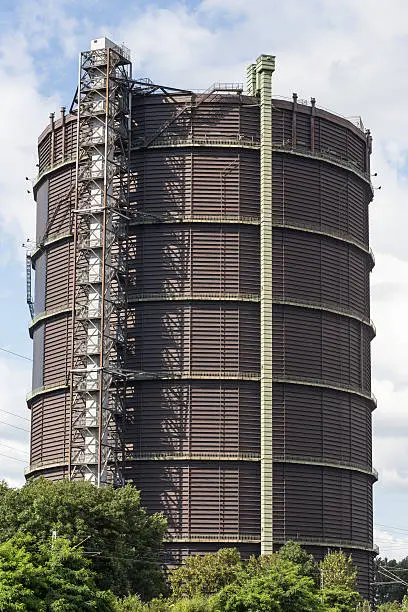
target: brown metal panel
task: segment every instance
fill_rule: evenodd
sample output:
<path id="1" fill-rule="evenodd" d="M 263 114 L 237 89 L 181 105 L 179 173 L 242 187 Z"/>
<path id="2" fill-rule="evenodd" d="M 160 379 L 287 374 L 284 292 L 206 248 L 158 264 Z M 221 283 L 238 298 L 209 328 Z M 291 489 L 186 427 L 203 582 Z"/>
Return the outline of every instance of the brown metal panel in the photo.
<path id="1" fill-rule="evenodd" d="M 70 308 L 71 298 L 72 268 L 72 250 L 73 246 L 72 242 L 64 242 L 50 245 L 47 251 L 47 258 L 46 299 L 45 308 L 47 311 L 59 308 Z"/>
<path id="2" fill-rule="evenodd" d="M 173 293 L 212 292 L 218 294 L 223 291 L 228 292 L 257 294 L 259 290 L 259 263 L 258 228 L 252 225 L 192 224 L 182 224 L 148 225 L 137 228 L 132 239 L 132 251 L 135 255 L 129 261 L 131 296 L 153 293 Z"/>
<path id="3" fill-rule="evenodd" d="M 129 327 L 128 331 L 131 350 L 129 365 L 133 369 L 156 373 L 172 373 L 176 375 L 192 371 L 203 372 L 226 372 L 237 373 L 241 371 L 257 373 L 259 369 L 259 338 L 256 333 L 259 324 L 258 305 L 249 303 L 222 303 L 213 305 L 199 302 L 189 304 L 170 302 L 141 303 L 135 307 L 135 327 Z M 237 343 L 241 333 L 241 342 Z"/>
<path id="4" fill-rule="evenodd" d="M 371 535 L 369 531 L 367 518 L 371 508 L 371 483 L 367 476 L 356 472 L 327 467 L 286 464 L 283 471 L 283 476 L 285 484 L 285 525 L 286 537 L 295 539 L 304 540 L 315 537 L 319 532 L 322 541 L 326 540 L 339 541 L 350 541 L 354 540 L 363 544 L 370 541 Z M 339 513 L 339 503 L 343 510 Z"/>
<path id="5" fill-rule="evenodd" d="M 284 104 L 279 100 L 273 100 L 273 121 L 272 125 L 273 135 L 273 144 L 286 145 L 291 143 L 292 131 L 292 105 L 287 105 L 288 107 Z"/>
<path id="6" fill-rule="evenodd" d="M 51 134 L 47 134 L 47 135 L 42 141 L 39 145 L 38 153 L 39 159 L 39 173 L 43 172 L 46 169 L 51 165 L 51 160 L 50 156 L 51 150 Z"/>
<path id="7" fill-rule="evenodd" d="M 69 191 L 74 179 L 74 168 L 70 167 L 66 167 L 50 176 L 49 181 L 48 206 L 48 225 L 47 229 L 49 235 L 58 234 L 70 231 L 71 225 L 71 221 L 70 210 L 73 203 L 73 195 Z"/>
<path id="8" fill-rule="evenodd" d="M 48 386 L 66 384 L 68 372 L 67 370 L 69 357 L 68 350 L 69 350 L 70 330 L 71 325 L 68 317 L 64 316 L 56 319 L 46 320 L 43 324 L 45 328 L 44 351 L 44 372 L 43 385 Z"/>
<path id="9" fill-rule="evenodd" d="M 46 469 L 55 464 L 63 464 L 67 458 L 66 454 L 67 436 L 67 403 L 68 397 L 66 393 L 61 392 L 46 395 L 33 402 L 32 407 L 31 440 L 31 466 L 37 469 Z"/>
<path id="10" fill-rule="evenodd" d="M 285 374 L 289 377 L 319 379 L 343 386 L 349 386 L 366 391 L 370 390 L 363 387 L 363 373 L 367 368 L 364 361 L 368 357 L 370 337 L 366 325 L 351 318 L 319 310 L 299 308 L 292 306 L 275 306 L 273 320 L 273 356 L 276 376 Z"/>
<path id="11" fill-rule="evenodd" d="M 36 202 L 37 208 L 36 213 L 36 241 L 39 242 L 44 235 L 46 228 L 48 217 L 48 195 L 49 187 L 48 180 L 44 180 L 37 190 L 36 197 Z"/>
<path id="12" fill-rule="evenodd" d="M 43 398 L 40 398 L 31 404 L 31 424 L 30 447 L 30 463 L 32 464 L 41 460 L 42 456 L 43 432 L 42 413 L 43 415 Z"/>
<path id="13" fill-rule="evenodd" d="M 161 460 L 154 463 L 136 462 L 128 466 L 128 478 L 141 490 L 143 503 L 153 511 L 161 511 L 164 507 L 169 523 L 169 535 L 175 537 L 213 539 L 218 535 L 221 541 L 230 537 L 245 539 L 252 536 L 256 538 L 259 533 L 260 498 L 259 481 L 259 464 L 238 462 L 196 462 L 168 461 L 166 465 Z"/>
<path id="14" fill-rule="evenodd" d="M 277 300 L 286 298 L 302 303 L 322 304 L 332 308 L 345 308 L 354 313 L 369 317 L 369 280 L 370 258 L 367 252 L 346 242 L 317 234 L 286 229 L 275 228 L 273 234 L 273 284 L 274 296 Z"/>

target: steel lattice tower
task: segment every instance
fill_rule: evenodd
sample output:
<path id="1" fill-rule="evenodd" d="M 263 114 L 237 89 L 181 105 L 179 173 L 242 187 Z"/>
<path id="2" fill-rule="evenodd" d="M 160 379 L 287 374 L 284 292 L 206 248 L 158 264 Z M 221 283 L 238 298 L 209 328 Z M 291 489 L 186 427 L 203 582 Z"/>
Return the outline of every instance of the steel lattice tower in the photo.
<path id="1" fill-rule="evenodd" d="M 126 339 L 125 265 L 122 246 L 125 236 L 124 229 L 128 199 L 127 190 L 130 107 L 126 82 L 130 75 L 129 52 L 102 39 L 103 47 L 96 40 L 91 50 L 81 53 L 77 102 L 77 149 L 74 222 L 74 290 L 71 376 L 69 475 L 71 479 L 81 477 L 99 485 L 111 482 L 122 483 L 120 464 L 121 456 L 120 422 L 122 418 L 124 386 L 121 365 Z"/>

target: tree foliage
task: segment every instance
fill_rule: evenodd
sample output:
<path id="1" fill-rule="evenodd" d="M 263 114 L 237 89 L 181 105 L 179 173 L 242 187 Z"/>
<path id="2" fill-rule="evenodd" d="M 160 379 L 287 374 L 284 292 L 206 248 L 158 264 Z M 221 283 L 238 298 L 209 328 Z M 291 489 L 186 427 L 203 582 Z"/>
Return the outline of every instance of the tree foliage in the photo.
<path id="1" fill-rule="evenodd" d="M 291 541 L 287 541 L 281 548 L 278 553 L 280 558 L 291 562 L 299 566 L 303 575 L 313 578 L 316 584 L 319 584 L 319 569 L 317 564 L 314 560 L 312 555 L 307 553 L 297 542 Z"/>
<path id="2" fill-rule="evenodd" d="M 215 553 L 209 553 L 203 556 L 193 555 L 187 558 L 183 565 L 169 572 L 169 582 L 173 599 L 190 598 L 203 595 L 204 596 L 214 594 L 227 585 L 235 581 L 242 568 L 240 557 L 240 553 L 235 548 L 224 548 Z"/>
<path id="3" fill-rule="evenodd" d="M 408 598 L 405 594 L 402 599 L 402 602 L 395 601 L 393 602 L 388 602 L 381 604 L 377 607 L 377 612 L 403 612 L 408 611 Z"/>
<path id="4" fill-rule="evenodd" d="M 357 580 L 357 570 L 353 564 L 351 556 L 346 557 L 342 551 L 330 551 L 320 563 L 321 584 L 322 600 L 328 609 L 334 612 L 351 612 L 355 610 L 357 604 L 361 601 L 361 597 L 358 592 L 356 584 Z"/>
<path id="5" fill-rule="evenodd" d="M 270 563 L 266 571 L 262 571 L 259 575 L 254 575 L 245 580 L 227 586 L 218 594 L 218 607 L 221 612 L 319 612 L 323 609 L 313 578 L 303 575 L 301 567 L 289 561 L 275 556 L 274 562 Z"/>
<path id="6" fill-rule="evenodd" d="M 49 543 L 53 531 L 75 545 L 83 544 L 86 553 L 91 558 L 91 567 L 96 575 L 96 584 L 100 590 L 111 590 L 118 595 L 123 596 L 129 593 L 138 593 L 146 599 L 159 594 L 165 587 L 163 570 L 160 561 L 161 543 L 167 526 L 161 515 L 148 516 L 140 504 L 139 492 L 131 486 L 115 489 L 111 487 L 97 488 L 85 481 L 71 482 L 64 480 L 53 482 L 39 478 L 19 489 L 11 489 L 3 484 L 0 488 L 0 515 L 2 519 L 0 527 L 0 542 L 6 542 L 17 532 L 31 534 L 40 543 Z"/>
<path id="7" fill-rule="evenodd" d="M 357 607 L 356 608 L 356 612 L 372 612 L 372 610 L 373 610 L 369 601 L 365 600 L 363 601 L 358 603 Z"/>
<path id="8" fill-rule="evenodd" d="M 50 545 L 43 544 L 39 547 L 32 536 L 19 534 L 0 545 L 0 610 L 21 611 L 38 611 L 73 612 L 79 610 L 94 610 L 100 612 L 114 612 L 114 596 L 109 592 L 101 592 L 96 586 L 94 574 L 91 570 L 89 561 L 83 557 L 79 548 L 74 549 L 66 539 L 57 539 Z"/>
<path id="9" fill-rule="evenodd" d="M 318 567 L 310 554 L 306 553 L 297 543 L 288 542 L 275 554 L 252 557 L 248 560 L 241 560 L 239 552 L 234 549 L 223 549 L 214 554 L 189 557 L 182 566 L 170 572 L 171 600 L 176 609 L 197 611 L 243 612 L 248 611 L 305 612 L 309 611 L 342 612 L 355 611 L 357 604 L 362 603 L 356 585 L 357 571 L 352 562 L 351 557 L 347 557 L 341 552 L 330 552 Z M 371 609 L 365 604 L 360 608 L 361 612 Z"/>

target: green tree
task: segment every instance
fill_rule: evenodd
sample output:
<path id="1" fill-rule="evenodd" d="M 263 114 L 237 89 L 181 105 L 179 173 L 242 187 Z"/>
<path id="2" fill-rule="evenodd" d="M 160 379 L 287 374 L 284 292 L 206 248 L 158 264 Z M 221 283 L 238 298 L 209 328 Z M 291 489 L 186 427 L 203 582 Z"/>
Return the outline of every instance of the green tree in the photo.
<path id="1" fill-rule="evenodd" d="M 290 561 L 301 568 L 301 572 L 303 575 L 312 577 L 317 586 L 319 583 L 319 569 L 317 564 L 314 560 L 312 555 L 307 553 L 297 542 L 291 541 L 287 541 L 281 548 L 278 554 L 280 559 Z"/>
<path id="2" fill-rule="evenodd" d="M 373 610 L 369 601 L 365 600 L 358 604 L 356 608 L 356 612 L 372 612 L 372 610 Z"/>
<path id="3" fill-rule="evenodd" d="M 183 565 L 169 572 L 169 582 L 173 599 L 191 598 L 202 595 L 206 596 L 216 593 L 225 586 L 235 581 L 242 568 L 240 557 L 240 553 L 234 548 L 224 548 L 215 553 L 209 553 L 202 556 L 197 555 L 193 555 L 187 558 Z"/>
<path id="4" fill-rule="evenodd" d="M 0 545 L 0 610 L 9 611 L 39 611 L 70 612 L 92 610 L 100 612 L 114 612 L 114 596 L 109 592 L 102 592 L 97 589 L 89 561 L 83 557 L 79 548 L 74 549 L 66 539 L 56 539 L 51 546 L 42 545 L 39 547 L 32 536 L 19 534 Z"/>
<path id="5" fill-rule="evenodd" d="M 311 577 L 303 575 L 301 568 L 290 561 L 277 557 L 271 562 L 267 570 L 259 575 L 252 576 L 246 581 L 230 584 L 221 591 L 216 599 L 220 612 L 322 612 L 323 608 L 314 581 Z"/>
<path id="6" fill-rule="evenodd" d="M 41 573 L 38 567 L 34 564 L 30 553 L 26 550 L 22 544 L 21 538 L 16 538 L 0 544 L 0 610 L 20 611 L 29 610 L 41 610 L 41 601 L 40 596 L 43 588 L 42 583 Z"/>
<path id="7" fill-rule="evenodd" d="M 111 590 L 120 597 L 136 592 L 147 600 L 165 590 L 164 573 L 160 560 L 162 540 L 166 529 L 166 523 L 161 515 L 148 516 L 140 504 L 140 493 L 131 486 L 115 489 L 111 487 L 97 488 L 85 481 L 71 482 L 64 480 L 53 482 L 41 478 L 29 483 L 20 489 L 10 489 L 3 483 L 0 488 L 0 515 L 2 519 L 0 527 L 0 542 L 5 542 L 18 532 L 32 534 L 39 543 L 49 543 L 52 531 L 56 531 L 58 536 L 66 538 L 74 545 L 82 544 L 91 561 L 91 566 L 96 575 L 96 583 L 100 590 Z"/>
<path id="8" fill-rule="evenodd" d="M 357 577 L 357 570 L 353 564 L 351 556 L 346 557 L 342 551 L 330 551 L 320 563 L 321 585 L 321 594 L 322 600 L 328 609 L 334 612 L 351 612 L 355 610 L 357 604 L 361 601 L 361 597 L 357 591 L 356 581 Z"/>
<path id="9" fill-rule="evenodd" d="M 217 612 L 218 608 L 217 608 L 215 599 L 213 597 L 197 596 L 190 599 L 181 599 L 175 602 L 171 609 L 171 612 Z"/>
<path id="10" fill-rule="evenodd" d="M 144 604 L 141 600 L 139 596 L 135 595 L 130 595 L 122 599 L 117 600 L 116 605 L 116 609 L 115 607 L 116 612 L 146 612 L 146 608 Z"/>
<path id="11" fill-rule="evenodd" d="M 136 595 L 131 595 L 116 602 L 115 612 L 173 612 L 173 604 L 168 599 L 158 598 L 152 600 L 144 604 L 141 599 Z"/>
<path id="12" fill-rule="evenodd" d="M 394 601 L 396 602 L 391 602 L 380 605 L 377 609 L 380 612 L 393 612 L 402 611 L 400 612 L 408 611 L 408 596 L 405 595 L 403 598 L 401 603 Z"/>

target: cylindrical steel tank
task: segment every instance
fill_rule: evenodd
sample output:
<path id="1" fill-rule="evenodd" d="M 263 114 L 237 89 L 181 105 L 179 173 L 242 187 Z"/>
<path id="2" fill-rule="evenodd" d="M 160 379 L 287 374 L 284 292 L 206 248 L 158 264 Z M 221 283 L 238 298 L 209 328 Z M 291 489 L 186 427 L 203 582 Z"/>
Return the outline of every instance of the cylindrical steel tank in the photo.
<path id="1" fill-rule="evenodd" d="M 138 487 L 148 511 L 164 511 L 169 523 L 168 560 L 177 563 L 189 553 L 214 551 L 223 546 L 237 546 L 245 556 L 260 552 L 260 214 L 259 107 L 257 97 L 220 93 L 208 96 L 190 94 L 134 96 L 130 198 L 133 210 L 128 235 L 128 338 L 127 369 L 135 374 L 128 383 L 125 434 L 127 454 L 126 480 Z M 368 239 L 368 205 L 372 197 L 369 164 L 371 138 L 361 127 L 312 105 L 299 104 L 295 96 L 293 101 L 273 99 L 273 141 L 273 314 L 272 318 L 273 402 L 273 541 L 276 549 L 287 539 L 296 539 L 319 559 L 331 547 L 351 552 L 359 567 L 360 591 L 368 596 L 373 554 L 372 515 L 371 412 L 375 404 L 370 391 L 370 342 L 375 332 L 370 320 L 369 275 L 373 262 Z M 75 117 L 64 116 L 46 129 L 39 139 L 40 177 L 36 184 L 38 249 L 33 255 L 36 271 L 36 317 L 30 330 L 34 339 L 33 392 L 29 401 L 32 411 L 31 475 L 42 474 L 56 479 L 66 474 L 69 439 L 69 366 L 71 335 L 72 282 L 71 187 L 74 175 Z"/>

